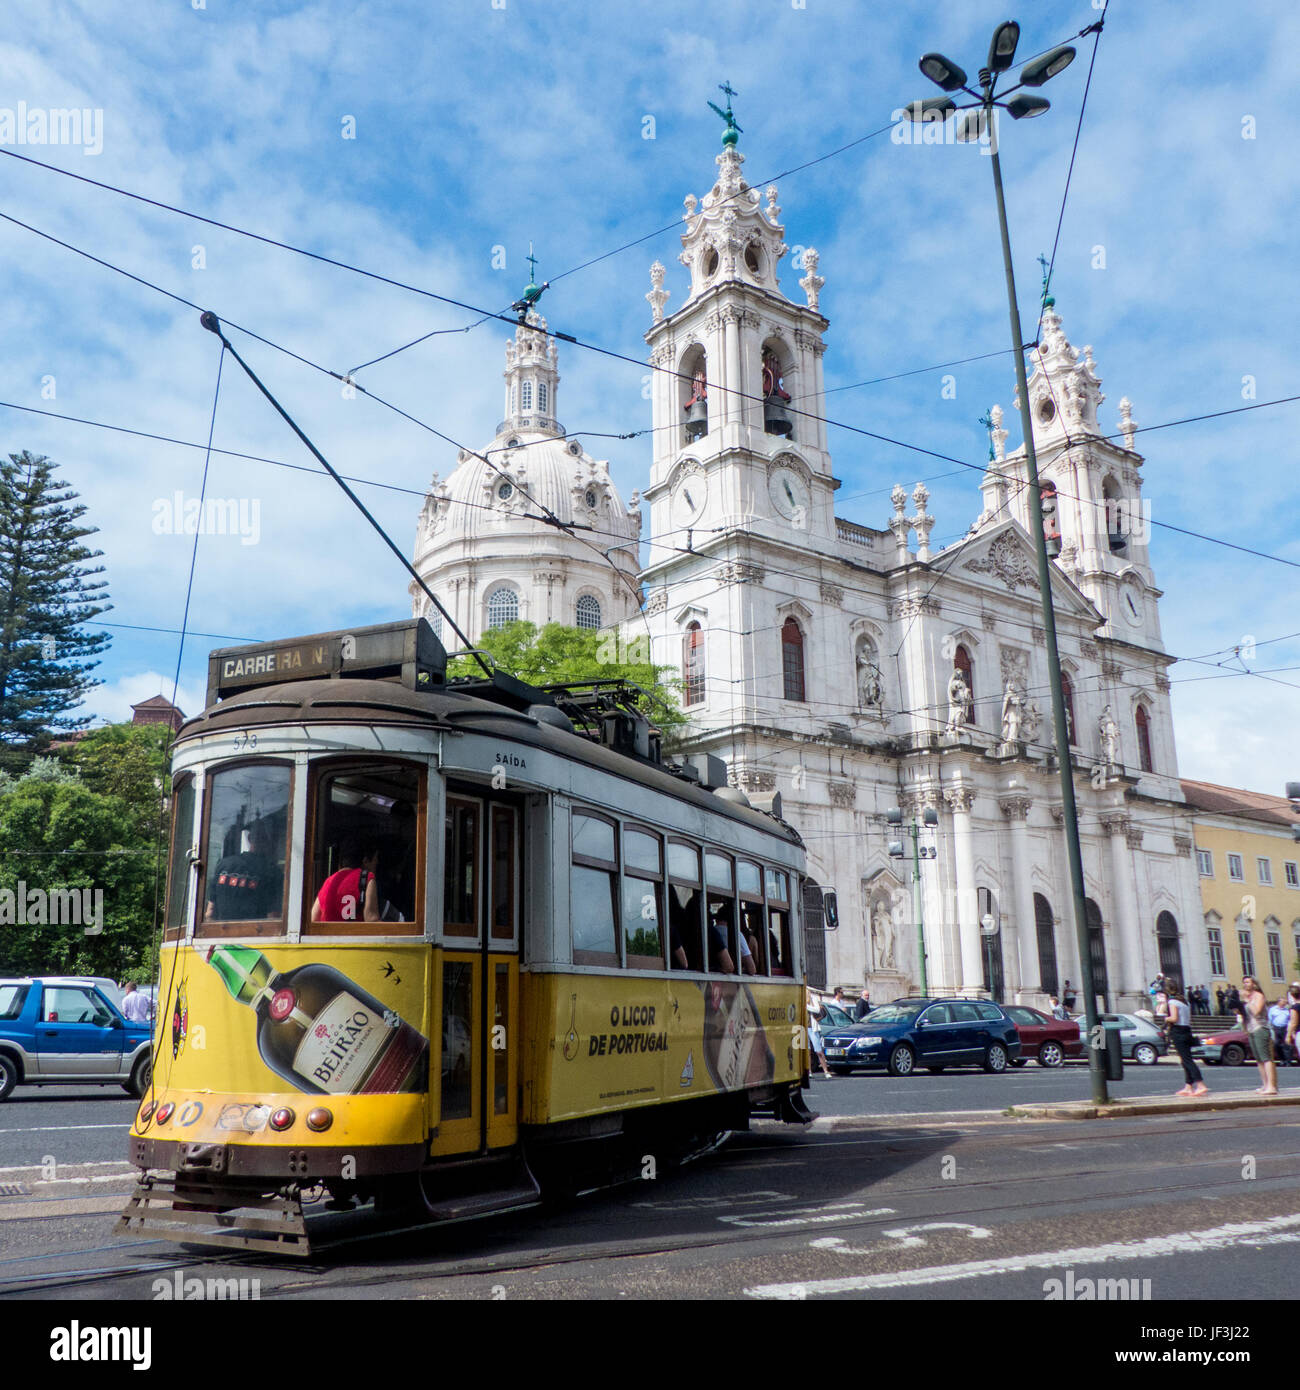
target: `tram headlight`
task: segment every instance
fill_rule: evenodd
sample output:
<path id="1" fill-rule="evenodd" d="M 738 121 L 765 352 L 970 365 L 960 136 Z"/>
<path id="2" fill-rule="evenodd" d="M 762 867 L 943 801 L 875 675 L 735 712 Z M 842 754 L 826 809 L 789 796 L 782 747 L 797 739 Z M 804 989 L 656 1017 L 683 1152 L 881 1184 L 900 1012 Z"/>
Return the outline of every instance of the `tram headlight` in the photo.
<path id="1" fill-rule="evenodd" d="M 148 1123 L 154 1115 L 157 1105 L 156 1101 L 150 1101 L 141 1107 L 138 1118 L 138 1122 L 143 1125 Z"/>
<path id="2" fill-rule="evenodd" d="M 333 1119 L 332 1112 L 322 1107 L 318 1107 L 309 1112 L 306 1117 L 306 1123 L 309 1129 L 318 1132 L 328 1130 L 332 1124 Z"/>
<path id="3" fill-rule="evenodd" d="M 161 1125 L 167 1123 L 174 1112 L 175 1108 L 174 1102 L 167 1101 L 158 1106 L 155 1116 L 156 1122 Z"/>
<path id="4" fill-rule="evenodd" d="M 279 1131 L 286 1130 L 292 1126 L 296 1118 L 295 1113 L 291 1108 L 281 1107 L 272 1113 L 269 1123 L 272 1130 Z"/>

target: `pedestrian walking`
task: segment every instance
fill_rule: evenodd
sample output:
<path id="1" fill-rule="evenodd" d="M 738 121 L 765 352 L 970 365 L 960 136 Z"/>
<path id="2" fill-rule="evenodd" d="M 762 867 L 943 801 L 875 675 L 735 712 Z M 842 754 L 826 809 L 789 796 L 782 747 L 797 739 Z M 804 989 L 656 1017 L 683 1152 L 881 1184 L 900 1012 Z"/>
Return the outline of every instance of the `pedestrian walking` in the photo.
<path id="1" fill-rule="evenodd" d="M 824 1012 L 819 1002 L 810 990 L 807 993 L 807 1009 L 808 1017 L 807 1028 L 810 1051 L 818 1063 L 823 1074 L 829 1077 L 832 1074 L 826 1062 L 819 1024 Z"/>
<path id="2" fill-rule="evenodd" d="M 1193 1036 L 1190 1014 L 1190 1005 L 1176 981 L 1167 980 L 1166 987 L 1170 1040 L 1178 1055 L 1184 1071 L 1186 1085 L 1175 1094 L 1181 1097 L 1202 1096 L 1208 1094 L 1208 1087 L 1204 1084 L 1203 1077 L 1192 1055 Z"/>
<path id="3" fill-rule="evenodd" d="M 1062 1004 L 1057 996 L 1049 996 L 1051 1008 L 1050 1013 L 1052 1018 L 1061 1021 L 1070 1021 L 1068 1012 Z"/>
<path id="4" fill-rule="evenodd" d="M 1224 988 L 1220 987 L 1216 989 L 1216 995 L 1219 1016 L 1225 1012 L 1225 993 Z"/>
<path id="5" fill-rule="evenodd" d="M 872 1011 L 872 1006 L 869 993 L 869 987 L 864 986 L 856 1005 L 855 1014 L 855 1021 L 859 1021 Z"/>
<path id="6" fill-rule="evenodd" d="M 1259 1068 L 1262 1084 L 1256 1091 L 1257 1095 L 1278 1095 L 1276 1064 L 1273 1047 L 1273 1037 L 1268 1015 L 1268 1002 L 1255 978 L 1248 975 L 1243 981 L 1243 991 L 1239 1019 L 1248 1036 L 1253 1056 Z"/>
<path id="7" fill-rule="evenodd" d="M 1276 1059 L 1279 1066 L 1291 1065 L 1293 1061 L 1292 1051 L 1287 1039 L 1291 1014 L 1288 995 L 1284 995 L 1281 999 L 1268 1008 L 1268 1020 L 1272 1032 Z"/>
<path id="8" fill-rule="evenodd" d="M 1286 1000 L 1289 1013 L 1286 1041 L 1297 1063 L 1300 1064 L 1300 982 L 1292 982 Z"/>
<path id="9" fill-rule="evenodd" d="M 1076 993 L 1069 980 L 1066 978 L 1062 991 L 1061 998 L 1065 1008 L 1068 1012 L 1073 1013 L 1076 1003 Z"/>

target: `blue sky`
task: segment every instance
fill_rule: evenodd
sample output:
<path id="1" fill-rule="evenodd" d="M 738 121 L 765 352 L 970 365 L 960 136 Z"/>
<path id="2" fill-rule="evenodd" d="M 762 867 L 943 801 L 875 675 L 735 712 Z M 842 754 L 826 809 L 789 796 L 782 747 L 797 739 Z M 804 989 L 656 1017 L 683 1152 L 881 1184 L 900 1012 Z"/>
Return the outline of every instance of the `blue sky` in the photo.
<path id="1" fill-rule="evenodd" d="M 711 186 L 720 125 L 705 104 L 725 79 L 734 85 L 747 175 L 756 185 L 886 125 L 903 102 L 934 91 L 915 68 L 920 53 L 938 48 L 974 72 L 1006 7 L 978 1 L 880 6 L 829 0 L 600 5 L 582 0 L 438 0 L 421 3 L 130 6 L 17 0 L 0 53 L 0 106 L 102 110 L 102 153 L 70 145 L 8 148 L 492 310 L 504 309 L 527 280 L 527 242 L 536 244 L 550 325 L 641 360 L 650 261 L 664 260 L 675 308 L 685 292 L 675 229 L 568 276 L 560 273 L 679 219 L 683 197 Z M 1242 406 L 1245 377 L 1261 402 L 1296 393 L 1297 187 L 1293 55 L 1300 50 L 1300 14 L 1280 0 L 1238 8 L 1228 26 L 1219 7 L 1115 0 L 1105 19 L 1052 285 L 1070 340 L 1094 346 L 1111 430 L 1125 394 L 1141 426 Z M 988 162 L 972 146 L 899 146 L 885 133 L 778 182 L 788 244 L 820 249 L 830 388 L 1006 348 L 1008 329 Z M 340 372 L 433 329 L 462 329 L 474 316 L 0 157 L 0 208 Z M 3 401 L 201 442 L 207 434 L 219 352 L 191 311 L 6 223 L 0 223 Z M 1300 640 L 1270 641 L 1298 629 L 1294 569 L 1155 527 L 1152 550 L 1168 650 L 1197 658 L 1255 639 L 1254 677 L 1181 663 L 1172 673 L 1182 774 L 1274 791 L 1300 772 L 1295 736 Z M 203 536 L 189 623 L 194 632 L 259 639 L 406 616 L 405 576 L 325 479 L 214 455 L 207 495 L 258 502 L 258 542 Z M 203 453 L 4 409 L 4 450 L 48 453 L 98 524 L 118 623 L 179 628 L 191 538 L 154 532 L 160 502 L 199 493 Z M 1295 404 L 1138 435 L 1153 519 L 1299 562 Z M 340 470 L 418 492 L 455 464 L 451 447 L 287 357 L 237 334 L 235 343 Z M 951 369 L 957 397 L 945 398 L 939 371 L 829 395 L 831 418 L 979 464 L 988 447 L 977 418 L 995 401 L 1012 417 L 1013 368 L 1008 355 Z M 504 324 L 447 333 L 360 374 L 365 385 L 457 440 L 481 447 L 499 419 Z M 1040 252 L 1051 250 L 1093 40 L 1046 90 L 1053 112 L 1004 132 L 1004 170 L 1022 304 L 1033 308 Z M 841 515 L 880 527 L 893 483 L 928 480 L 939 543 L 961 535 L 980 510 L 977 473 L 832 428 Z M 639 368 L 561 344 L 560 417 L 571 432 L 636 430 L 650 424 Z M 172 683 L 177 637 L 116 629 L 89 711 L 109 718 Z M 303 449 L 228 362 L 215 427 L 219 447 L 305 464 Z M 1069 38 L 1099 17 L 1089 0 L 1023 6 L 1022 57 Z M 403 547 L 411 545 L 419 497 L 367 487 L 361 493 Z M 625 496 L 648 477 L 649 440 L 599 443 Z M 188 639 L 179 703 L 197 709 L 210 639 Z"/>

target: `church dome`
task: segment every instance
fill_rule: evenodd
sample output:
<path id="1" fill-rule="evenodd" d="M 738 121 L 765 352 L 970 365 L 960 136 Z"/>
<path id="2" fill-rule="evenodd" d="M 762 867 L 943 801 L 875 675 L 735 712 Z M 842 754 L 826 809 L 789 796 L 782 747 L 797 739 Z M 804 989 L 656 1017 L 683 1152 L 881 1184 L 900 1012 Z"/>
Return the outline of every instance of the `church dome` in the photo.
<path id="1" fill-rule="evenodd" d="M 559 377 L 554 339 L 545 332 L 546 322 L 532 310 L 506 349 L 505 414 L 491 443 L 479 452 L 460 450 L 454 471 L 443 481 L 435 474 L 419 517 L 415 553 L 415 568 L 473 642 L 486 628 L 515 617 L 543 625 L 549 621 L 586 627 L 607 627 L 636 611 L 639 603 L 636 581 L 641 523 L 638 494 L 626 505 L 610 475 L 608 461 L 594 458 L 575 440 L 568 440 L 554 415 Z M 416 612 L 439 624 L 418 588 L 412 594 Z"/>

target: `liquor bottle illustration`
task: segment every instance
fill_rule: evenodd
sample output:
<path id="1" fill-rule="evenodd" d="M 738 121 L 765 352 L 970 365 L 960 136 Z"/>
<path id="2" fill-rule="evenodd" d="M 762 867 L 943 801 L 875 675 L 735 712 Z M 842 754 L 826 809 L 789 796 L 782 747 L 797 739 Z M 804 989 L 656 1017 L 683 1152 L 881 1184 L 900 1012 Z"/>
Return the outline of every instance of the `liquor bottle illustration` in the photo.
<path id="1" fill-rule="evenodd" d="M 569 1027 L 564 1039 L 563 1048 L 563 1055 L 565 1059 L 571 1061 L 575 1059 L 579 1050 L 579 1040 L 576 1025 L 576 1004 L 577 996 L 575 992 L 571 997 L 571 1015 Z"/>
<path id="2" fill-rule="evenodd" d="M 714 1084 L 719 1090 L 734 1090 L 770 1081 L 774 1074 L 774 1056 L 768 1043 L 758 1010 L 747 985 L 736 982 L 712 982 L 703 986 L 705 1002 L 704 1041 L 705 1061 Z"/>
<path id="3" fill-rule="evenodd" d="M 207 961 L 218 973 L 231 996 L 256 1012 L 258 1050 L 265 1064 L 298 1090 L 321 1094 L 377 1094 L 422 1091 L 427 1085 L 428 1039 L 334 967 L 314 961 L 279 974 L 264 954 L 253 947 L 217 944 L 208 949 Z"/>

